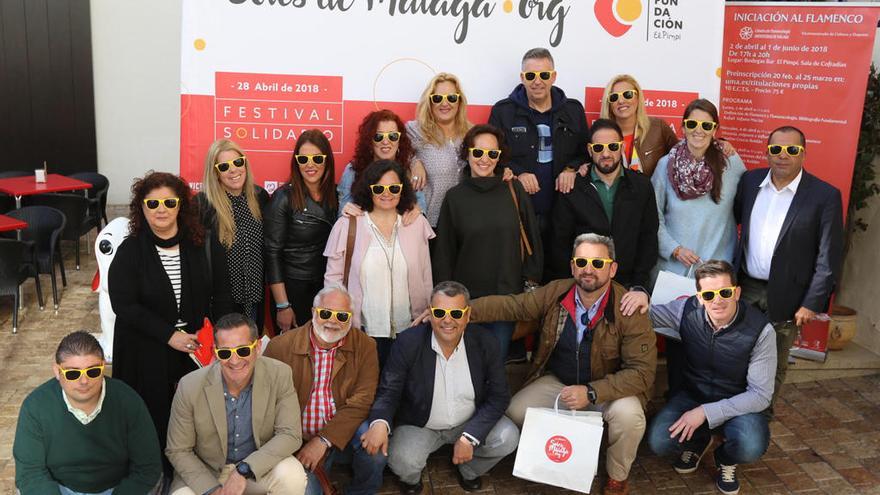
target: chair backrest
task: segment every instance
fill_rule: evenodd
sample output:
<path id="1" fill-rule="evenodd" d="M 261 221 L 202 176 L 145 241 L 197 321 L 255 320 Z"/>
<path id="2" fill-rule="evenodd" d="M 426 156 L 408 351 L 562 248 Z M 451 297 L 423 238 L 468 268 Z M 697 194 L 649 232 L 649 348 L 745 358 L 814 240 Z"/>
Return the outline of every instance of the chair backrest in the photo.
<path id="1" fill-rule="evenodd" d="M 27 206 L 6 213 L 8 216 L 22 220 L 28 224 L 26 228 L 21 229 L 21 240 L 34 243 L 39 253 L 48 253 L 56 242 L 64 229 L 66 224 L 66 219 L 64 213 L 54 208 L 46 206 Z M 14 232 L 3 233 L 15 236 Z"/>
<path id="2" fill-rule="evenodd" d="M 70 174 L 69 177 L 92 184 L 92 188 L 87 191 L 90 198 L 98 198 L 102 201 L 100 203 L 102 207 L 106 206 L 106 198 L 109 187 L 109 179 L 104 175 L 94 172 L 77 172 L 79 173 Z"/>
<path id="3" fill-rule="evenodd" d="M 19 283 L 24 279 L 21 275 L 21 269 L 24 256 L 24 245 L 21 241 L 6 239 L 0 239 L 0 295 L 12 295 L 17 290 Z"/>
<path id="4" fill-rule="evenodd" d="M 58 210 L 62 212 L 66 218 L 66 223 L 62 233 L 62 239 L 69 240 L 77 240 L 82 235 L 85 224 L 94 226 L 94 218 L 88 215 L 89 203 L 87 199 L 76 194 L 43 194 L 31 196 L 26 198 L 26 204 L 36 206 L 47 206 Z"/>

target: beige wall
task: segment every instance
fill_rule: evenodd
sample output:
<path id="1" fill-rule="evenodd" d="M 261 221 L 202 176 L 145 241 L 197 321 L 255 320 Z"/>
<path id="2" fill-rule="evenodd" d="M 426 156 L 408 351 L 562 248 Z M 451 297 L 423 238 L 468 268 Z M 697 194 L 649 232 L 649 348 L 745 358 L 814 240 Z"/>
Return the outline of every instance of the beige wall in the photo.
<path id="1" fill-rule="evenodd" d="M 179 172 L 179 134 L 180 34 L 181 10 L 179 1 L 113 0 L 91 0 L 91 15 L 98 165 L 99 172 L 107 176 L 111 185 L 108 199 L 111 204 L 128 203 L 131 179 L 142 175 L 149 169 Z"/>

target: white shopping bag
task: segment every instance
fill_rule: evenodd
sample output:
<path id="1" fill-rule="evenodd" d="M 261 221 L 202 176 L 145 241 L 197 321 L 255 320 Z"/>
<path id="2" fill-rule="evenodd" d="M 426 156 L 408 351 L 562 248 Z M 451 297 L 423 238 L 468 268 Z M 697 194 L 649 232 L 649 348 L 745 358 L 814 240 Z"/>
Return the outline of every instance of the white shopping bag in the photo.
<path id="1" fill-rule="evenodd" d="M 696 287 L 694 278 L 691 278 L 663 270 L 659 272 L 651 298 L 651 304 L 659 305 L 668 303 L 684 296 L 688 297 L 696 294 Z M 680 340 L 679 336 L 670 331 L 670 329 L 656 327 L 654 332 L 676 340 Z M 688 275 L 691 275 L 694 265 L 688 271 Z"/>
<path id="2" fill-rule="evenodd" d="M 528 408 L 521 434 L 513 471 L 514 476 L 532 481 L 568 489 L 584 493 L 589 493 L 597 468 L 599 453 L 603 433 L 602 412 L 568 411 L 558 412 L 558 395 L 555 408 Z"/>

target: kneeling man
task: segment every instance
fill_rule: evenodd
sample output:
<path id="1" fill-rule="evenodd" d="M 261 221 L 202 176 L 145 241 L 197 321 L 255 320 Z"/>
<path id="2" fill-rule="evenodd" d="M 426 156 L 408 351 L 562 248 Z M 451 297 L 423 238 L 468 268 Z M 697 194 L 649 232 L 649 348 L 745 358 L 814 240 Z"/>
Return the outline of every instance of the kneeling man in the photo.
<path id="1" fill-rule="evenodd" d="M 740 485 L 736 476 L 737 464 L 757 461 L 766 451 L 769 441 L 768 415 L 764 414 L 773 396 L 777 352 L 774 328 L 760 311 L 753 306 L 740 301 L 741 289 L 737 287 L 734 268 L 727 261 L 710 260 L 695 270 L 697 296 L 651 307 L 651 316 L 655 326 L 669 328 L 679 333 L 685 355 L 684 379 L 681 391 L 671 398 L 654 419 L 649 432 L 649 446 L 658 455 L 681 454 L 673 468 L 680 473 L 695 472 L 703 455 L 709 450 L 712 431 L 721 433 L 725 439 L 713 454 L 719 471 L 715 484 L 722 493 L 730 495 L 738 493 Z"/>
<path id="2" fill-rule="evenodd" d="M 457 475 L 460 486 L 468 492 L 481 488 L 480 477 L 517 447 L 519 436 L 518 428 L 503 414 L 511 399 L 497 340 L 492 333 L 482 328 L 469 325 L 469 293 L 461 283 L 448 281 L 439 284 L 432 290 L 430 324 L 423 324 L 399 333 L 393 345 L 370 414 L 370 428 L 362 439 L 363 447 L 372 453 L 378 450 L 389 454 L 389 467 L 400 479 L 402 494 L 418 494 L 422 491 L 421 475 L 429 455 L 445 444 L 454 444 L 452 462 L 458 466 Z"/>
<path id="3" fill-rule="evenodd" d="M 215 352 L 217 360 L 209 366 L 189 373 L 181 379 L 173 401 L 168 430 L 166 454 L 176 473 L 171 488 L 172 495 L 197 495 L 219 493 L 234 495 L 264 493 L 279 495 L 303 495 L 306 485 L 306 476 L 300 463 L 292 454 L 302 445 L 300 412 L 290 366 L 273 359 L 260 356 L 260 341 L 255 323 L 241 314 L 231 313 L 219 319 L 214 326 Z"/>

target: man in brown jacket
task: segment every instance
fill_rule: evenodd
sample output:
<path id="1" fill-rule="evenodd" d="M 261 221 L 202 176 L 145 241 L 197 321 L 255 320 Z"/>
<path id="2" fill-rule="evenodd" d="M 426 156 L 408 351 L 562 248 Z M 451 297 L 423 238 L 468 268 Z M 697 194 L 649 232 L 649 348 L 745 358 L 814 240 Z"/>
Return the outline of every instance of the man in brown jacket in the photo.
<path id="1" fill-rule="evenodd" d="M 608 429 L 608 446 L 606 467 L 609 474 L 604 494 L 624 494 L 628 492 L 627 478 L 646 426 L 644 408 L 654 381 L 656 366 L 656 347 L 655 336 L 648 316 L 639 312 L 625 317 L 620 308 L 621 298 L 628 290 L 611 280 L 617 270 L 613 240 L 596 234 L 582 234 L 575 239 L 571 269 L 573 279 L 555 280 L 534 291 L 517 295 L 491 296 L 476 299 L 472 304 L 472 321 L 541 321 L 540 340 L 525 387 L 512 398 L 506 414 L 518 425 L 523 425 L 527 407 L 553 407 L 557 395 L 562 404 L 573 410 L 601 410 Z"/>
<path id="2" fill-rule="evenodd" d="M 352 314 L 351 297 L 342 287 L 328 287 L 321 290 L 314 299 L 311 320 L 305 325 L 271 340 L 266 349 L 265 355 L 287 363 L 292 369 L 302 415 L 303 446 L 295 455 L 308 471 L 307 495 L 322 494 L 321 486 L 314 472 L 324 458 L 323 469 L 328 470 L 334 461 L 350 457 L 354 474 L 351 484 L 345 490 L 345 494 L 373 494 L 382 486 L 382 471 L 388 459 L 380 451 L 371 456 L 362 448 L 360 438 L 368 429 L 366 422 L 374 397 L 378 381 L 379 368 L 375 340 L 359 330 L 351 331 Z"/>

